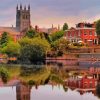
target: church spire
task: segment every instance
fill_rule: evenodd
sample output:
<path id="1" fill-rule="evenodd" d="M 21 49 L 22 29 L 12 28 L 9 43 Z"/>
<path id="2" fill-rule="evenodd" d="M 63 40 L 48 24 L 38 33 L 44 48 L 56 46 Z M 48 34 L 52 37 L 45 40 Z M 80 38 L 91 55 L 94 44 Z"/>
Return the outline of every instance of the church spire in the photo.
<path id="1" fill-rule="evenodd" d="M 18 3 L 16 9 L 17 11 L 18 9 Z"/>
<path id="2" fill-rule="evenodd" d="M 22 4 L 20 4 L 20 10 L 22 10 Z"/>
<path id="3" fill-rule="evenodd" d="M 60 25 L 58 23 L 58 30 L 60 30 Z"/>
<path id="4" fill-rule="evenodd" d="M 24 10 L 26 10 L 26 4 L 24 7 Z"/>
<path id="5" fill-rule="evenodd" d="M 30 10 L 30 3 L 28 6 L 28 10 Z"/>
<path id="6" fill-rule="evenodd" d="M 52 23 L 52 28 L 53 30 L 54 26 Z"/>

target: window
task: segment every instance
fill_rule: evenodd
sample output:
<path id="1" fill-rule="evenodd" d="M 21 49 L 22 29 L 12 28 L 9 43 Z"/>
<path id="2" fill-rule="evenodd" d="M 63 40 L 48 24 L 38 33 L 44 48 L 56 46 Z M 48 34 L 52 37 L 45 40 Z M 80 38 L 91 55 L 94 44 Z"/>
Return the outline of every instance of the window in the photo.
<path id="1" fill-rule="evenodd" d="M 25 19 L 25 15 L 23 15 L 23 19 Z"/>
<path id="2" fill-rule="evenodd" d="M 81 31 L 79 29 L 78 36 L 80 36 L 81 35 Z"/>
<path id="3" fill-rule="evenodd" d="M 87 43 L 87 39 L 85 39 L 84 42 Z"/>
<path id="4" fill-rule="evenodd" d="M 92 31 L 90 31 L 90 35 L 92 35 Z"/>
<path id="5" fill-rule="evenodd" d="M 94 87 L 93 86 L 92 82 L 90 82 L 90 88 Z"/>
<path id="6" fill-rule="evenodd" d="M 84 83 L 84 88 L 87 88 L 88 86 L 87 82 Z"/>
<path id="7" fill-rule="evenodd" d="M 84 31 L 84 35 L 87 35 L 87 31 Z"/>

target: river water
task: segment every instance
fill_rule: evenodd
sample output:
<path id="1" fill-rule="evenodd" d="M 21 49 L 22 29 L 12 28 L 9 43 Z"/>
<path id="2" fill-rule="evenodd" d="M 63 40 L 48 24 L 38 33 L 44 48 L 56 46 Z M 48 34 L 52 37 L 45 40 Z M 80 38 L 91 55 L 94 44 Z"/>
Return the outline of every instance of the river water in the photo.
<path id="1" fill-rule="evenodd" d="M 22 96 L 22 99 L 21 100 L 95 100 L 99 100 L 98 97 L 94 96 L 95 95 L 90 92 L 91 93 L 85 93 L 84 95 L 80 95 L 80 93 L 75 90 L 76 91 L 73 91 L 70 89 L 67 90 L 67 92 L 64 91 L 62 86 L 58 87 L 60 86 L 51 87 L 53 86 L 48 85 L 44 86 L 40 86 L 37 91 L 33 86 L 30 93 L 26 95 L 29 95 L 30 97 L 31 98 L 24 99 L 23 96 L 23 93 L 21 93 L 22 95 L 19 96 Z M 19 100 L 17 96 L 16 87 L 4 87 L 0 88 L 0 100 Z"/>
<path id="2" fill-rule="evenodd" d="M 27 75 L 22 78 L 25 80 L 26 83 L 26 80 L 31 79 L 36 80 L 37 83 L 37 84 L 30 86 L 25 83 L 20 82 L 17 80 L 20 80 L 13 77 L 11 80 L 11 82 L 9 82 L 6 84 L 4 84 L 0 83 L 0 100 L 100 100 L 97 95 L 95 90 L 95 92 L 90 91 L 80 92 L 76 89 L 78 88 L 73 89 L 70 87 L 66 85 L 65 86 L 62 84 L 57 83 L 58 81 L 50 83 L 51 81 L 48 83 L 43 83 L 43 81 L 45 78 L 45 76 L 50 72 L 46 69 L 47 70 L 38 70 L 36 74 L 36 70 L 33 70 L 33 68 L 26 69 L 26 68 L 23 69 L 19 67 L 18 68 L 12 67 L 7 67 L 8 70 L 9 68 L 9 72 L 13 72 L 15 76 L 15 73 L 19 73 L 20 71 L 20 73 L 25 75 L 25 74 Z M 53 69 L 55 70 L 51 71 L 52 73 L 57 75 L 58 73 L 59 75 L 60 76 L 65 76 L 63 75 L 67 76 L 66 75 L 64 67 L 63 70 L 61 67 L 60 71 Z M 27 72 L 32 73 L 34 72 L 35 74 L 33 74 L 29 76 L 25 73 L 29 73 Z M 39 80 L 41 80 L 42 83 L 41 83 L 37 82 Z M 16 70 L 18 71 L 16 72 L 13 71 Z M 40 74 L 37 74 L 38 73 Z"/>

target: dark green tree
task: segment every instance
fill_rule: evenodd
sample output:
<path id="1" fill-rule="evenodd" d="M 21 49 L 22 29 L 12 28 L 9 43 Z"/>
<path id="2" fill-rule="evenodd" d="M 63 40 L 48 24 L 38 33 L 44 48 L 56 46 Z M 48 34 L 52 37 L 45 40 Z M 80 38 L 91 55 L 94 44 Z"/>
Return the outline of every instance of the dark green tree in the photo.
<path id="1" fill-rule="evenodd" d="M 100 21 L 99 19 L 96 23 L 96 31 L 97 35 L 100 35 Z"/>
<path id="2" fill-rule="evenodd" d="M 63 27 L 63 31 L 68 30 L 68 24 L 66 23 L 64 23 Z"/>
<path id="3" fill-rule="evenodd" d="M 40 61 L 44 59 L 47 51 L 50 49 L 50 46 L 48 42 L 44 39 L 38 38 L 40 37 L 36 37 L 32 39 L 27 38 L 23 38 L 23 39 L 19 41 L 21 42 L 19 42 L 21 46 L 21 51 L 20 58 L 23 63 L 24 60 L 24 63 L 32 63 L 36 61 Z"/>
<path id="4" fill-rule="evenodd" d="M 8 42 L 9 38 L 8 40 L 9 37 L 7 32 L 4 32 L 1 37 L 0 43 L 2 47 L 6 46 Z"/>
<path id="5" fill-rule="evenodd" d="M 32 38 L 36 35 L 36 31 L 33 29 L 29 29 L 26 33 L 25 37 L 26 36 L 30 38 Z"/>
<path id="6" fill-rule="evenodd" d="M 59 32 L 52 33 L 50 36 L 52 41 L 55 41 L 61 38 L 62 36 L 63 38 L 64 32 L 65 31 L 57 31 Z"/>

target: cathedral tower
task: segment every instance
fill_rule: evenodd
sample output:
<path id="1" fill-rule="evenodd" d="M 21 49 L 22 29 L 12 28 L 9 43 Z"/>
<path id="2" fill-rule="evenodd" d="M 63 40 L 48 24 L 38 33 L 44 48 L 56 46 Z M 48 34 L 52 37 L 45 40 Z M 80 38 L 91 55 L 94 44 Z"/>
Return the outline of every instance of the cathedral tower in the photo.
<path id="1" fill-rule="evenodd" d="M 29 29 L 31 25 L 30 20 L 30 4 L 27 9 L 25 5 L 24 9 L 21 4 L 19 9 L 18 5 L 17 4 L 16 11 L 16 28 L 21 32 L 26 30 Z"/>

